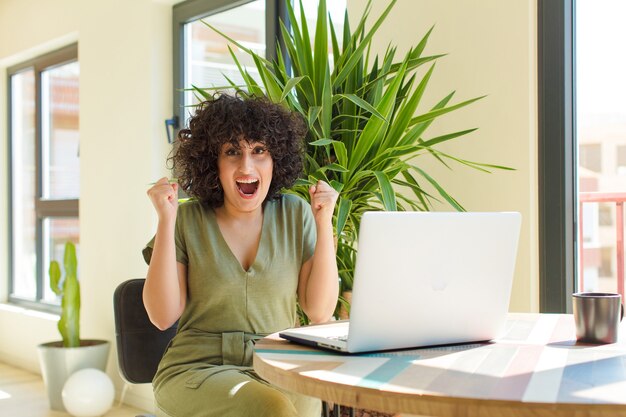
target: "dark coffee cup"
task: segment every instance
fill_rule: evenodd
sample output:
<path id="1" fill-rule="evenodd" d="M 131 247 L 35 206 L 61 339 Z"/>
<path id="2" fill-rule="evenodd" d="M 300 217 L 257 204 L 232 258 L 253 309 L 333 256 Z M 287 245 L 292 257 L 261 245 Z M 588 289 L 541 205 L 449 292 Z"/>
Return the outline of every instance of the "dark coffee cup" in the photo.
<path id="1" fill-rule="evenodd" d="M 583 293 L 573 293 L 573 311 L 576 327 L 576 336 L 578 341 L 585 343 L 603 344 L 617 342 L 619 324 L 623 316 L 623 306 L 621 302 L 621 295 L 614 293 L 605 293 L 583 292 Z"/>

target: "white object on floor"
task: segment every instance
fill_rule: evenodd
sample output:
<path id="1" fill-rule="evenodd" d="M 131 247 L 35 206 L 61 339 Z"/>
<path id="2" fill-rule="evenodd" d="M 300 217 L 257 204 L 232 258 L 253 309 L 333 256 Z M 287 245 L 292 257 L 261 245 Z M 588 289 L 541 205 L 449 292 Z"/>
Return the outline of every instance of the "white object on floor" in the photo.
<path id="1" fill-rule="evenodd" d="M 113 405 L 114 397 L 114 386 L 107 374 L 97 369 L 92 368 L 88 368 L 77 371 L 69 377 L 64 385 L 62 392 L 63 403 L 68 412 L 73 416 L 78 417 L 96 417 L 104 415 Z"/>

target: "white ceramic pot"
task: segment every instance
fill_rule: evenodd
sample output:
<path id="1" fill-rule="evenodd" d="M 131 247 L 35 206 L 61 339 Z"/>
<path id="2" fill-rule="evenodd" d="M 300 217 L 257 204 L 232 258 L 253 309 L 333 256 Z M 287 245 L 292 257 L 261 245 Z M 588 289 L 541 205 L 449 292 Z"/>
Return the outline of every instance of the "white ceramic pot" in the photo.
<path id="1" fill-rule="evenodd" d="M 64 385 L 68 377 L 78 370 L 88 368 L 96 368 L 106 373 L 106 367 L 110 345 L 109 341 L 99 340 L 81 340 L 81 346 L 73 348 L 66 348 L 62 346 L 62 342 L 53 342 L 42 344 L 38 346 L 38 353 L 43 379 L 47 390 L 50 406 L 52 410 L 66 411 L 62 399 L 61 393 Z"/>

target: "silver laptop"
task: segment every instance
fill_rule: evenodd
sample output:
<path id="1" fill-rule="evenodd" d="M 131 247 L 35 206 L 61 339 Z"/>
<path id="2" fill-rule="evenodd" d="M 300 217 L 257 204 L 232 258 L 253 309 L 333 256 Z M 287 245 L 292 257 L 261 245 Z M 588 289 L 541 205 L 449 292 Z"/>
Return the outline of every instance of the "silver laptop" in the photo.
<path id="1" fill-rule="evenodd" d="M 515 212 L 366 212 L 362 217 L 349 323 L 344 321 L 284 330 L 279 336 L 291 341 L 349 353 L 376 351 L 490 340 L 498 337 L 504 329 L 510 298 L 522 215 Z"/>

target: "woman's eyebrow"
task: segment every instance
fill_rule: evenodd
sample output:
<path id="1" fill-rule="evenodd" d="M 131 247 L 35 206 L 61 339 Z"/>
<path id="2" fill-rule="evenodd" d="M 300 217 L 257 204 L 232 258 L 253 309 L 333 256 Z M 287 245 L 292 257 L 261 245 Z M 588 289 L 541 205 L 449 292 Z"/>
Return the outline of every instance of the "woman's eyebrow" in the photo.
<path id="1" fill-rule="evenodd" d="M 263 142 L 257 141 L 250 141 L 252 142 L 247 142 L 244 146 L 250 149 L 261 146 L 263 147 L 267 147 L 267 144 Z"/>

